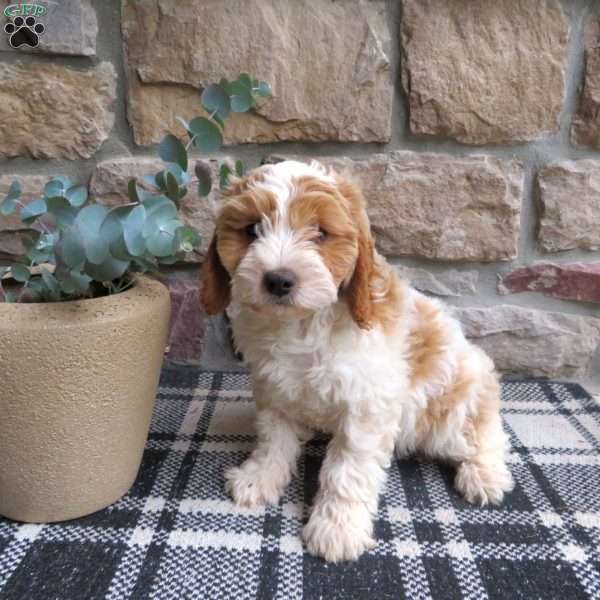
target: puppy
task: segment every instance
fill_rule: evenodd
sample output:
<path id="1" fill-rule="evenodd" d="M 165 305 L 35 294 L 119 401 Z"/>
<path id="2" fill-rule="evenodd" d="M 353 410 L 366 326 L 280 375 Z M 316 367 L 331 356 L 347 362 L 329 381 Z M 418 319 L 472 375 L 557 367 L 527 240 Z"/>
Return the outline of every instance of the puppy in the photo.
<path id="1" fill-rule="evenodd" d="M 374 545 L 373 520 L 394 450 L 401 455 L 416 451 L 457 465 L 455 486 L 469 502 L 498 504 L 514 484 L 505 462 L 507 442 L 499 413 L 500 397 L 498 379 L 491 359 L 464 338 L 458 323 L 436 302 L 411 289 L 375 250 L 362 195 L 352 183 L 318 164 L 287 161 L 261 167 L 231 183 L 217 218 L 215 234 L 203 266 L 202 302 L 208 315 L 228 309 L 236 343 L 250 367 L 257 412 L 257 447 L 243 464 L 226 472 L 227 489 L 237 504 L 245 507 L 277 503 L 294 473 L 303 442 L 317 429 L 333 434 L 319 475 L 319 489 L 303 535 L 308 551 L 333 562 L 354 559 Z"/>

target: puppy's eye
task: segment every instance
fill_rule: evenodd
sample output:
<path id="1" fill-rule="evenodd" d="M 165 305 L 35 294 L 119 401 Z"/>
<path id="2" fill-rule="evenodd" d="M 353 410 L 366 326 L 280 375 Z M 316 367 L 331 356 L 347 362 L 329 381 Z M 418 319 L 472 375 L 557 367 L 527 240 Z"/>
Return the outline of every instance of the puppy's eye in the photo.
<path id="1" fill-rule="evenodd" d="M 248 236 L 252 239 L 256 239 L 258 235 L 258 230 L 257 232 L 258 224 L 259 223 L 254 223 L 245 227 L 244 231 L 245 231 Z"/>
<path id="2" fill-rule="evenodd" d="M 318 242 L 322 242 L 326 240 L 328 236 L 328 234 L 324 229 L 320 228 L 319 227 L 316 238 Z"/>

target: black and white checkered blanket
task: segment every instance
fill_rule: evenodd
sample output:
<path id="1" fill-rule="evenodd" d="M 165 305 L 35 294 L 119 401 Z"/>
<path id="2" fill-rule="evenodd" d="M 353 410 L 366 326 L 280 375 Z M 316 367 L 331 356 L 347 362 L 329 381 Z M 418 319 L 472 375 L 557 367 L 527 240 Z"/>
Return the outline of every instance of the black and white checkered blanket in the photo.
<path id="1" fill-rule="evenodd" d="M 152 427 L 139 478 L 130 493 L 112 507 L 85 518 L 54 525 L 24 525 L 0 520 L 0 598 L 20 600 L 71 599 L 283 599 L 435 598 L 566 599 L 600 598 L 600 406 L 578 385 L 533 380 L 505 382 L 503 415 L 512 441 L 511 466 L 517 485 L 501 508 L 476 508 L 465 503 L 453 490 L 451 468 L 417 460 L 399 461 L 392 465 L 376 524 L 377 547 L 354 563 L 333 566 L 304 553 L 298 536 L 316 490 L 319 466 L 324 454 L 326 439 L 310 442 L 301 460 L 299 472 L 278 507 L 265 509 L 236 509 L 224 493 L 223 470 L 242 461 L 253 447 L 253 407 L 246 374 L 202 372 L 192 368 L 165 368 Z"/>

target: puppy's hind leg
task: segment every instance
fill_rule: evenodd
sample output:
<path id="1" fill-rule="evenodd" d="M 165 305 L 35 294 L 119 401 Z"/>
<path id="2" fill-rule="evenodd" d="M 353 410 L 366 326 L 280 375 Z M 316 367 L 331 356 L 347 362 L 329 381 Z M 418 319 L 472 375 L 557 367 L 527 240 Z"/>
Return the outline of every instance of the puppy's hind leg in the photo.
<path id="1" fill-rule="evenodd" d="M 480 399 L 479 412 L 476 418 L 470 418 L 465 426 L 470 430 L 465 432 L 475 448 L 474 454 L 467 459 L 459 463 L 455 480 L 455 486 L 469 502 L 484 505 L 488 503 L 497 505 L 501 503 L 505 494 L 512 490 L 514 485 L 512 477 L 505 460 L 508 447 L 508 439 L 502 428 L 502 423 L 499 411 L 499 385 L 491 373 L 489 378 L 482 387 Z"/>

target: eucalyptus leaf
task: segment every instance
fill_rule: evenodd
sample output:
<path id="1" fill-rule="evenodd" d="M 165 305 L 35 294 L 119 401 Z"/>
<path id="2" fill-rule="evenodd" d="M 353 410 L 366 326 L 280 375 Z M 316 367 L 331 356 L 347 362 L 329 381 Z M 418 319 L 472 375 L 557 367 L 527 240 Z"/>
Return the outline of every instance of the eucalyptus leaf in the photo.
<path id="1" fill-rule="evenodd" d="M 81 269 L 86 261 L 86 256 L 84 242 L 77 228 L 73 228 L 65 233 L 56 248 L 59 259 L 66 265 L 72 269 Z"/>
<path id="2" fill-rule="evenodd" d="M 230 94 L 229 89 L 230 83 L 226 78 L 221 78 L 219 82 L 219 86 L 228 93 L 229 96 Z"/>
<path id="3" fill-rule="evenodd" d="M 21 210 L 20 217 L 23 222 L 28 224 L 34 221 L 38 217 L 46 213 L 47 211 L 47 207 L 46 202 L 43 198 L 39 198 L 29 203 Z"/>
<path id="4" fill-rule="evenodd" d="M 190 122 L 189 126 L 189 130 L 194 140 L 194 146 L 203 152 L 207 153 L 216 151 L 222 146 L 223 140 L 221 132 L 215 123 L 203 117 L 197 117 Z"/>
<path id="5" fill-rule="evenodd" d="M 108 243 L 109 251 L 111 256 L 120 260 L 128 261 L 130 258 L 124 238 L 124 222 L 132 210 L 132 206 L 118 206 L 109 210 L 104 219 L 100 227 L 99 236 Z"/>
<path id="6" fill-rule="evenodd" d="M 155 185 L 160 191 L 165 192 L 166 188 L 165 171 L 160 171 L 156 173 L 155 178 Z"/>
<path id="7" fill-rule="evenodd" d="M 139 201 L 139 203 L 142 203 L 147 199 L 156 195 L 157 194 L 148 191 L 140 187 L 137 188 L 137 193 Z"/>
<path id="8" fill-rule="evenodd" d="M 207 112 L 213 116 L 217 116 L 221 119 L 226 119 L 230 112 L 230 101 L 228 91 L 218 84 L 211 84 L 205 87 L 201 95 L 201 101 L 202 105 Z"/>
<path id="9" fill-rule="evenodd" d="M 15 198 L 6 197 L 0 205 L 0 214 L 4 216 L 8 216 L 13 213 L 17 205 L 17 199 Z"/>
<path id="10" fill-rule="evenodd" d="M 61 292 L 59 283 L 55 276 L 46 269 L 42 268 L 41 273 L 42 279 L 46 287 L 49 297 L 51 301 L 59 301 L 61 298 Z"/>
<path id="11" fill-rule="evenodd" d="M 63 272 L 54 272 L 61 289 L 65 294 L 72 295 L 83 295 L 89 288 L 92 278 L 88 275 L 77 270 L 69 271 L 67 270 Z"/>
<path id="12" fill-rule="evenodd" d="M 167 173 L 170 173 L 176 180 L 178 184 L 184 184 L 188 178 L 187 172 L 182 170 L 180 166 L 175 163 L 169 163 L 164 171 L 165 175 L 165 182 Z"/>
<path id="13" fill-rule="evenodd" d="M 98 264 L 87 262 L 84 267 L 84 272 L 95 280 L 101 282 L 109 282 L 122 276 L 126 271 L 129 265 L 128 261 L 120 260 L 108 255 L 102 263 Z"/>
<path id="14" fill-rule="evenodd" d="M 92 279 L 90 276 L 80 272 L 73 271 L 71 274 L 71 279 L 74 283 L 76 287 L 76 291 L 83 291 L 87 289 L 92 281 Z"/>
<path id="15" fill-rule="evenodd" d="M 70 227 L 73 223 L 77 215 L 77 211 L 66 198 L 59 196 L 51 197 L 46 200 L 47 210 L 55 219 L 58 226 L 62 228 Z"/>
<path id="16" fill-rule="evenodd" d="M 166 220 L 157 222 L 157 227 L 152 230 L 146 238 L 147 247 L 150 253 L 155 256 L 160 258 L 172 255 L 175 249 L 175 233 L 180 224 L 179 220 Z"/>
<path id="17" fill-rule="evenodd" d="M 100 228 L 105 217 L 108 212 L 108 208 L 99 204 L 94 204 L 83 207 L 79 212 L 75 220 L 75 224 L 84 242 L 85 255 L 88 262 L 95 264 L 99 264 L 103 262 L 108 254 L 108 242 L 100 236 Z"/>
<path id="18" fill-rule="evenodd" d="M 177 137 L 171 134 L 167 134 L 162 140 L 159 146 L 159 155 L 163 161 L 176 164 L 184 171 L 186 171 L 188 167 L 188 158 L 186 148 Z"/>
<path id="19" fill-rule="evenodd" d="M 167 197 L 174 201 L 178 201 L 180 196 L 179 191 L 179 185 L 174 175 L 170 172 L 166 172 L 165 180 L 167 189 L 166 192 Z"/>
<path id="20" fill-rule="evenodd" d="M 38 264 L 50 261 L 54 254 L 54 248 L 59 238 L 58 232 L 41 233 L 35 230 L 29 230 L 24 236 L 23 243 L 26 251 L 25 256 L 31 263 Z"/>
<path id="21" fill-rule="evenodd" d="M 19 181 L 15 180 L 11 183 L 11 184 L 8 191 L 6 195 L 6 198 L 16 198 L 20 196 L 22 192 L 22 187 Z"/>
<path id="22" fill-rule="evenodd" d="M 134 257 L 142 256 L 146 250 L 145 241 L 143 235 L 143 229 L 146 218 L 146 210 L 143 205 L 139 205 L 134 208 L 125 219 L 123 228 L 124 240 L 129 253 Z"/>
<path id="23" fill-rule="evenodd" d="M 272 96 L 272 90 L 270 86 L 267 82 L 261 81 L 259 81 L 257 86 L 256 93 L 258 96 L 263 97 L 268 97 Z"/>
<path id="24" fill-rule="evenodd" d="M 245 168 L 243 162 L 240 160 L 236 160 L 235 165 L 235 171 L 237 176 L 239 177 L 243 177 L 245 173 Z"/>
<path id="25" fill-rule="evenodd" d="M 194 229 L 188 226 L 184 226 L 182 227 L 178 227 L 175 232 L 175 244 L 177 251 L 186 252 L 186 253 L 191 252 L 199 245 L 201 239 L 199 233 Z"/>
<path id="26" fill-rule="evenodd" d="M 128 182 L 128 196 L 131 201 L 135 203 L 140 202 L 138 191 L 137 183 L 135 179 L 130 179 Z"/>
<path id="27" fill-rule="evenodd" d="M 148 211 L 146 222 L 143 229 L 143 234 L 146 239 L 148 250 L 152 253 L 154 253 L 148 243 L 148 239 L 157 233 L 161 228 L 166 227 L 166 224 L 172 221 L 176 221 L 178 217 L 176 207 L 169 201 L 169 204 L 164 204 L 158 207 Z"/>
<path id="28" fill-rule="evenodd" d="M 204 161 L 197 161 L 195 165 L 195 174 L 198 180 L 198 191 L 199 195 L 203 197 L 208 196 L 211 190 L 212 184 L 212 171 L 209 163 Z"/>
<path id="29" fill-rule="evenodd" d="M 16 207 L 19 198 L 22 192 L 21 184 L 16 180 L 11 183 L 11 185 L 3 201 L 0 205 L 0 212 L 3 216 L 7 216 L 13 213 Z"/>
<path id="30" fill-rule="evenodd" d="M 220 188 L 223 189 L 227 187 L 229 183 L 229 178 L 232 173 L 231 169 L 227 163 L 222 163 L 219 169 L 219 174 Z"/>
<path id="31" fill-rule="evenodd" d="M 234 112 L 247 112 L 253 105 L 254 101 L 252 96 L 251 89 L 238 81 L 231 83 L 229 87 L 231 106 L 231 110 Z"/>
<path id="32" fill-rule="evenodd" d="M 66 198 L 72 206 L 77 207 L 82 206 L 87 201 L 88 195 L 88 191 L 85 186 L 77 185 L 68 188 L 65 194 Z"/>
<path id="33" fill-rule="evenodd" d="M 28 281 L 30 277 L 30 271 L 26 266 L 16 263 L 10 267 L 12 277 L 15 281 L 23 283 Z"/>
<path id="34" fill-rule="evenodd" d="M 142 203 L 147 212 L 147 217 L 151 216 L 156 212 L 160 210 L 167 211 L 169 218 L 177 219 L 177 208 L 166 196 L 160 195 L 149 197 Z"/>
<path id="35" fill-rule="evenodd" d="M 27 251 L 25 255 L 27 259 L 34 264 L 40 264 L 52 261 L 55 253 L 53 248 L 49 251 L 42 251 L 38 250 L 34 247 Z"/>
<path id="36" fill-rule="evenodd" d="M 243 74 L 240 74 L 237 81 L 240 83 L 250 91 L 252 90 L 252 80 L 250 76 L 246 73 L 241 73 Z"/>
<path id="37" fill-rule="evenodd" d="M 72 188 L 73 184 L 68 177 L 64 176 L 60 175 L 62 176 L 57 176 L 53 177 L 53 181 L 56 181 L 62 184 L 63 190 L 68 190 L 71 186 Z"/>
<path id="38" fill-rule="evenodd" d="M 66 268 L 57 268 L 54 273 L 59 285 L 60 289 L 62 293 L 67 295 L 71 295 L 75 293 L 75 286 L 72 281 L 70 275 L 70 271 Z"/>
<path id="39" fill-rule="evenodd" d="M 45 185 L 43 194 L 46 198 L 59 197 L 63 195 L 64 191 L 64 180 L 54 178 Z"/>
<path id="40" fill-rule="evenodd" d="M 51 250 L 59 238 L 59 233 L 55 231 L 53 232 L 46 232 L 41 234 L 38 239 L 36 248 L 43 250 Z"/>

